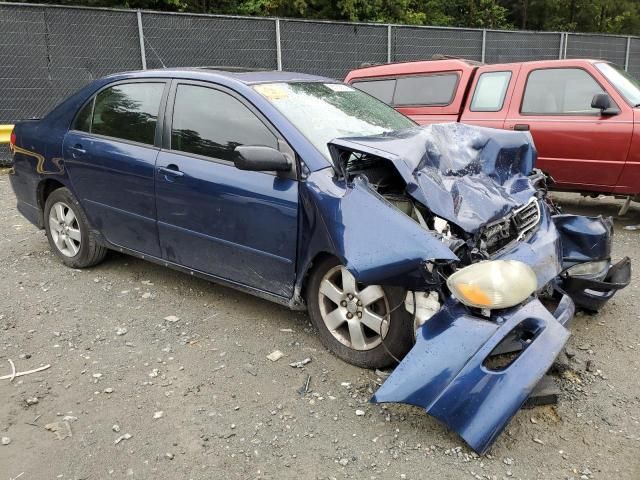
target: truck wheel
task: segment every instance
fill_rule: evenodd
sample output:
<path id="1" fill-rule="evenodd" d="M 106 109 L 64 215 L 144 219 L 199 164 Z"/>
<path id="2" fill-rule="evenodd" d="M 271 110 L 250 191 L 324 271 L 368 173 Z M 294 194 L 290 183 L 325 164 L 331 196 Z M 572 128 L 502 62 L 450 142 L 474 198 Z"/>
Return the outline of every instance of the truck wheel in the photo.
<path id="1" fill-rule="evenodd" d="M 66 188 L 59 188 L 50 194 L 45 203 L 44 215 L 46 235 L 53 251 L 62 261 L 66 265 L 73 268 L 84 268 L 96 265 L 104 259 L 107 249 L 98 244 L 94 234 L 91 230 L 86 216 L 73 194 Z"/>
<path id="2" fill-rule="evenodd" d="M 307 301 L 310 318 L 317 329 L 324 346 L 334 354 L 349 363 L 366 368 L 386 368 L 396 363 L 394 357 L 401 360 L 411 348 L 414 341 L 412 320 L 404 305 L 404 291 L 400 288 L 383 287 L 376 285 L 365 286 L 358 283 L 350 272 L 335 258 L 327 258 L 319 263 L 311 275 L 307 290 Z"/>

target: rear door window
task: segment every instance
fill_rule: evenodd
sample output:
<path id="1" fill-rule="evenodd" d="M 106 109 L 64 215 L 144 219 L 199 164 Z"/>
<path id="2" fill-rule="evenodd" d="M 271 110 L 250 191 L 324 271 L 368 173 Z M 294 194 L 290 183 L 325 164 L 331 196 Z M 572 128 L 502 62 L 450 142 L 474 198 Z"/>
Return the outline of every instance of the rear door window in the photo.
<path id="1" fill-rule="evenodd" d="M 605 92 L 596 81 L 587 71 L 577 68 L 555 68 L 551 69 L 541 69 L 532 71 L 528 77 L 521 107 L 521 114 L 558 115 L 594 115 L 599 114 L 599 110 L 591 107 L 593 95 Z"/>
<path id="2" fill-rule="evenodd" d="M 215 89 L 194 85 L 180 84 L 177 88 L 174 106 L 170 149 L 233 162 L 235 146 L 243 145 L 257 145 L 278 148 L 277 138 L 251 110 L 237 99 L 227 93 Z"/>
<path id="3" fill-rule="evenodd" d="M 470 110 L 476 112 L 499 112 L 503 107 L 504 101 L 511 77 L 511 71 L 500 71 L 496 72 L 488 72 L 482 73 L 479 77 L 470 106 Z"/>
<path id="4" fill-rule="evenodd" d="M 164 89 L 166 83 L 153 83 L 141 83 L 119 84 L 101 91 L 96 95 L 90 131 L 92 133 L 150 145 L 154 145 L 155 132 L 160 105 Z M 76 120 L 86 128 L 86 121 L 82 120 L 84 113 L 83 109 Z"/>

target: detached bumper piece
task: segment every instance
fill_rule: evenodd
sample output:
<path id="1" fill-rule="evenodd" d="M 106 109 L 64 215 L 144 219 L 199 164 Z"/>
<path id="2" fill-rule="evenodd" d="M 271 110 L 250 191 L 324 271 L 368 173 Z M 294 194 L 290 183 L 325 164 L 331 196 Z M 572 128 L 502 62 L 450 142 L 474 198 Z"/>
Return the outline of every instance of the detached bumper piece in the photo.
<path id="1" fill-rule="evenodd" d="M 522 306 L 507 310 L 489 321 L 471 314 L 469 310 L 454 300 L 450 300 L 443 308 L 420 328 L 414 347 L 370 400 L 375 403 L 390 402 L 402 402 L 421 407 L 455 431 L 479 454 L 486 452 L 521 406 L 550 367 L 568 339 L 570 333 L 563 326 L 573 314 L 574 308 L 570 299 L 565 297 L 553 315 L 536 299 Z M 494 362 L 504 343 L 520 342 L 524 347 L 501 362 Z"/>
<path id="2" fill-rule="evenodd" d="M 594 311 L 600 310 L 609 299 L 619 290 L 624 288 L 630 283 L 631 273 L 631 262 L 629 257 L 625 257 L 616 264 L 610 267 L 605 277 L 601 280 L 568 276 L 563 281 L 562 289 L 572 298 L 576 305 L 587 310 Z"/>

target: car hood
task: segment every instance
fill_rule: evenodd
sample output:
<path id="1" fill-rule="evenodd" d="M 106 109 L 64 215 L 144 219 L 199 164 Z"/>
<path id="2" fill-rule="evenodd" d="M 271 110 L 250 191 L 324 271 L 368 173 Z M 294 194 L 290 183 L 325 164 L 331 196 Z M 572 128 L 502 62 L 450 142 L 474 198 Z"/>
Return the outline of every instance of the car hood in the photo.
<path id="1" fill-rule="evenodd" d="M 515 132 L 471 126 L 457 123 L 432 125 L 391 132 L 373 136 L 338 138 L 329 143 L 334 166 L 345 178 L 349 178 L 349 152 L 356 152 L 381 157 L 390 161 L 406 182 L 408 194 L 431 210 L 434 214 L 455 224 L 470 233 L 475 233 L 484 225 L 507 215 L 512 209 L 525 203 L 536 191 L 527 175 L 533 170 L 536 154 L 531 136 L 524 132 Z"/>

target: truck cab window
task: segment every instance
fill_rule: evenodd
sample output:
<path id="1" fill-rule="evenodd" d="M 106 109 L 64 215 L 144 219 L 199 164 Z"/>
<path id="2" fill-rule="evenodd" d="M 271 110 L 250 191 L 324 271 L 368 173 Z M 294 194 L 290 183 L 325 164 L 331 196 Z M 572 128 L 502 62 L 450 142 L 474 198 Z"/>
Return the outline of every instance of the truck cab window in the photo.
<path id="1" fill-rule="evenodd" d="M 528 77 L 521 107 L 521 114 L 572 115 L 590 115 L 599 114 L 598 110 L 591 107 L 591 103 L 594 95 L 605 92 L 588 72 L 579 68 L 555 68 L 536 70 L 532 71 Z"/>
<path id="2" fill-rule="evenodd" d="M 482 73 L 479 77 L 471 103 L 470 110 L 476 112 L 498 112 L 503 108 L 504 100 L 511 77 L 511 71 L 503 71 L 499 72 L 490 72 Z"/>

